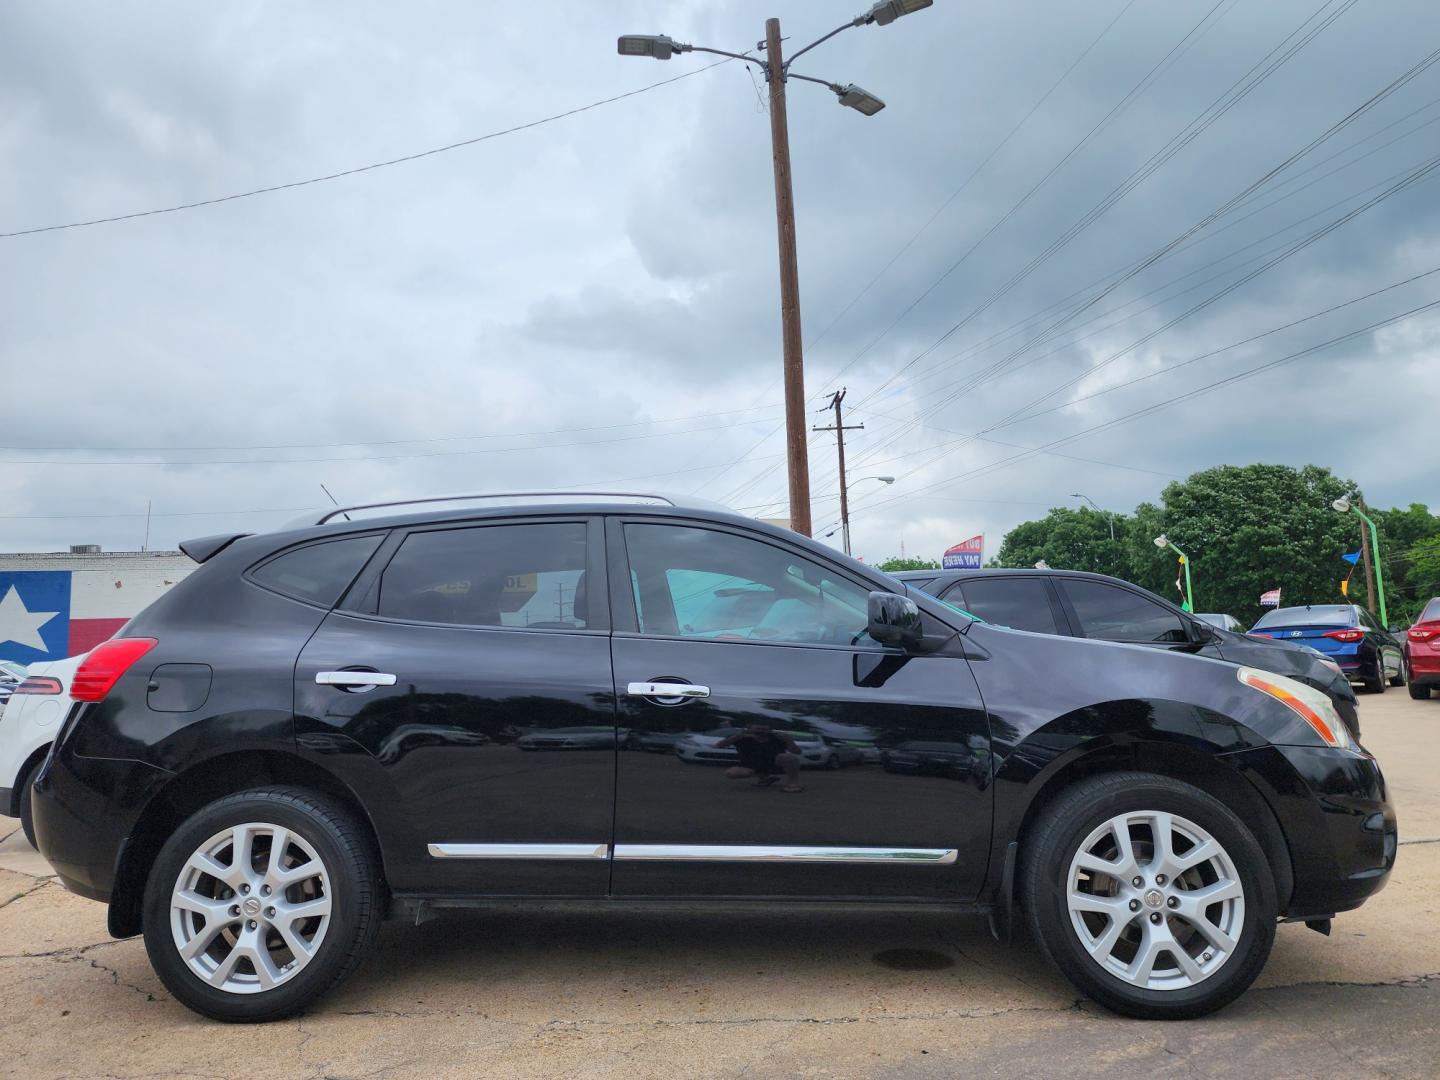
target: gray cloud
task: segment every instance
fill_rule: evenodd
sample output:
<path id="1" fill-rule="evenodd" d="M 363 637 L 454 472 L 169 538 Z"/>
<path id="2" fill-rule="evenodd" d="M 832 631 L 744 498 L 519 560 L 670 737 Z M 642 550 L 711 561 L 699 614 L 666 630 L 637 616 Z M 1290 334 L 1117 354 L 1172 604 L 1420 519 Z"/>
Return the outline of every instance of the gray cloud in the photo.
<path id="1" fill-rule="evenodd" d="M 4 461 L 236 461 L 212 464 L 0 464 L 0 549 L 47 549 L 82 540 L 133 547 L 144 529 L 136 517 L 44 518 L 37 515 L 183 513 L 310 506 L 324 481 L 343 498 L 627 479 L 782 511 L 778 312 L 768 125 L 751 76 L 734 63 L 578 117 L 392 169 L 196 211 L 0 242 L 0 367 L 6 386 Z M 804 59 L 796 69 L 869 88 L 890 106 L 872 120 L 839 108 L 821 87 L 792 84 L 791 114 L 810 393 L 818 409 L 838 370 L 865 429 L 848 442 L 856 474 L 895 473 L 900 483 L 856 487 L 854 536 L 860 553 L 928 552 L 979 530 L 992 536 L 1081 490 L 1115 510 L 1155 497 L 1167 478 L 1221 462 L 1316 461 L 1360 482 L 1372 504 L 1440 502 L 1440 478 L 1412 443 L 1424 425 L 1416 404 L 1440 395 L 1440 319 L 1424 316 L 1059 449 L 1109 466 L 1045 454 L 943 486 L 1016 450 L 986 441 L 935 454 L 1135 342 L 1238 276 L 1253 250 L 1185 280 L 1181 276 L 1368 187 L 1437 151 L 1436 124 L 1364 154 L 1440 113 L 1436 106 L 1287 186 L 1268 186 L 1253 217 L 1155 265 L 1086 313 L 1114 312 L 1013 360 L 1015 367 L 953 397 L 924 424 L 902 427 L 1028 339 L 987 340 L 1177 236 L 1422 57 L 1433 14 L 1424 0 L 1356 6 L 1104 216 L 883 390 L 875 389 L 959 323 L 1311 14 L 1317 4 L 1226 5 L 1204 36 L 892 329 L 890 324 L 1120 100 L 1209 8 L 1138 0 L 1071 76 L 858 302 L 855 295 L 958 187 L 1122 5 L 944 1 L 889 28 L 851 30 Z M 504 12 L 439 5 L 253 6 L 215 11 L 182 4 L 12 7 L 0 43 L 0 231 L 189 201 L 377 160 L 524 122 L 703 66 L 699 53 L 659 64 L 615 57 L 614 35 L 635 29 L 742 50 L 757 41 L 773 4 L 535 4 Z M 1440 206 L 1434 181 L 1396 197 L 1046 403 L 1065 401 L 1229 344 L 1440 264 Z M 1034 447 L 1440 296 L 1440 274 L 1260 342 L 992 433 L 994 439 Z M 1440 70 L 1430 70 L 1295 168 L 1300 169 L 1440 97 Z M 227 527 L 264 528 L 289 514 L 156 518 L 155 543 Z M 779 8 L 792 48 L 855 12 L 828 2 Z M 832 440 L 811 443 L 817 526 L 836 517 Z M 267 447 L 286 449 L 38 452 L 31 447 Z"/>

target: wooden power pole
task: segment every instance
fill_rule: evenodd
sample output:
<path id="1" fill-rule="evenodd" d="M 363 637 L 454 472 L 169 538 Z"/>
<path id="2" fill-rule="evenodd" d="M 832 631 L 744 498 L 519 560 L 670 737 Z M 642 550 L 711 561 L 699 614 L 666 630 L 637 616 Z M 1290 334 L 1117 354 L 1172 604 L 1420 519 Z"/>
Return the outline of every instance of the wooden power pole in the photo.
<path id="1" fill-rule="evenodd" d="M 766 21 L 766 75 L 768 84 L 778 233 L 790 528 L 806 537 L 812 534 L 807 438 L 805 426 L 805 391 L 794 206 L 788 134 L 782 42 L 779 19 L 773 18 Z"/>
<path id="2" fill-rule="evenodd" d="M 847 426 L 843 423 L 842 404 L 846 394 L 845 387 L 832 394 L 830 405 L 834 412 L 834 425 L 822 427 L 816 426 L 813 431 L 835 431 L 837 438 L 841 522 L 844 553 L 852 554 L 848 510 L 848 492 L 844 444 L 844 431 L 864 429 L 864 424 Z"/>

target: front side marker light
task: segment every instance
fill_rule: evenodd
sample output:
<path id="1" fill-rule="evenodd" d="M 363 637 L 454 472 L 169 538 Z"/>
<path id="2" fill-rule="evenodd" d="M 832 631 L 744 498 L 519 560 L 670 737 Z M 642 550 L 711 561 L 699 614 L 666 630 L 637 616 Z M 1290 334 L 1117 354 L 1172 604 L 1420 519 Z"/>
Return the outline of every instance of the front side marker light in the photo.
<path id="1" fill-rule="evenodd" d="M 1343 749 L 1354 749 L 1355 745 L 1333 704 L 1325 694 L 1313 688 L 1286 677 L 1248 667 L 1239 667 L 1237 674 L 1239 681 L 1281 702 L 1302 718 L 1327 746 Z"/>

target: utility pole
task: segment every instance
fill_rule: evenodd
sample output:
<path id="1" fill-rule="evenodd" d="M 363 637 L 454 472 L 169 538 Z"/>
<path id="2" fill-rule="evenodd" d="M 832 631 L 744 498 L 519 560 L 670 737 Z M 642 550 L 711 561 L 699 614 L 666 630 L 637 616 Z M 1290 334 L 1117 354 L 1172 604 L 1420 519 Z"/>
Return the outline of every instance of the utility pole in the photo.
<path id="1" fill-rule="evenodd" d="M 801 325 L 794 208 L 786 106 L 786 82 L 791 78 L 822 85 L 835 94 L 839 104 L 869 117 L 885 108 L 884 101 L 855 84 L 841 84 L 791 71 L 783 56 L 780 20 L 773 18 L 766 20 L 766 38 L 754 48 L 764 48 L 765 60 L 743 53 L 678 42 L 666 35 L 621 35 L 616 43 L 619 55 L 669 60 L 677 53 L 706 52 L 761 67 L 768 83 L 778 238 L 790 524 L 793 530 L 807 536 L 812 534 Z M 870 9 L 794 52 L 791 62 L 849 28 L 865 26 L 888 26 L 899 18 L 931 6 L 934 0 L 876 0 Z"/>
<path id="2" fill-rule="evenodd" d="M 864 428 L 864 423 L 848 426 L 843 423 L 842 404 L 846 394 L 846 389 L 842 388 L 832 394 L 829 408 L 834 409 L 834 425 L 813 427 L 814 431 L 834 431 L 837 436 L 840 502 L 843 549 L 846 555 L 851 554 L 851 544 L 848 505 L 848 491 L 845 458 L 844 437 L 844 430 L 860 430 Z"/>
<path id="3" fill-rule="evenodd" d="M 785 90 L 786 74 L 782 56 L 782 39 L 778 17 L 766 21 L 766 76 L 769 88 L 769 104 L 778 238 L 790 529 L 809 537 L 812 531 L 807 435 L 805 429 L 805 396 L 797 250 Z M 844 500 L 842 479 L 842 508 Z"/>

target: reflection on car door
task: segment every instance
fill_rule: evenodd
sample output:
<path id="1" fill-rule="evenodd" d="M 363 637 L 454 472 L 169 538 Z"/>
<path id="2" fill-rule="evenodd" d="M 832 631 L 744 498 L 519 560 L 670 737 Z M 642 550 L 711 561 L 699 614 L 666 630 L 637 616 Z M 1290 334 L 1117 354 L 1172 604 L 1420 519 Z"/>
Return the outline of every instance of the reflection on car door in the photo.
<path id="1" fill-rule="evenodd" d="M 715 526 L 617 517 L 608 522 L 614 668 L 621 727 L 638 733 L 636 741 L 672 738 L 675 754 L 622 751 L 618 760 L 612 890 L 621 895 L 779 895 L 973 898 L 984 877 L 992 817 L 987 721 L 968 662 L 956 656 L 907 656 L 878 646 L 866 636 L 868 586 L 796 549 Z M 815 733 L 877 747 L 849 767 L 834 771 L 794 768 L 795 733 Z M 944 745 L 958 764 L 949 775 L 908 774 L 879 767 L 885 748 L 916 741 Z"/>
<path id="2" fill-rule="evenodd" d="M 389 883 L 392 889 L 503 894 L 603 895 L 607 887 L 616 753 L 607 609 L 604 583 L 602 522 L 552 519 L 478 526 L 414 528 L 391 538 L 376 560 L 384 570 L 368 570 L 305 647 L 296 669 L 297 740 L 302 754 L 315 757 L 355 787 L 390 793 L 376 803 L 376 827 L 385 834 Z"/>

